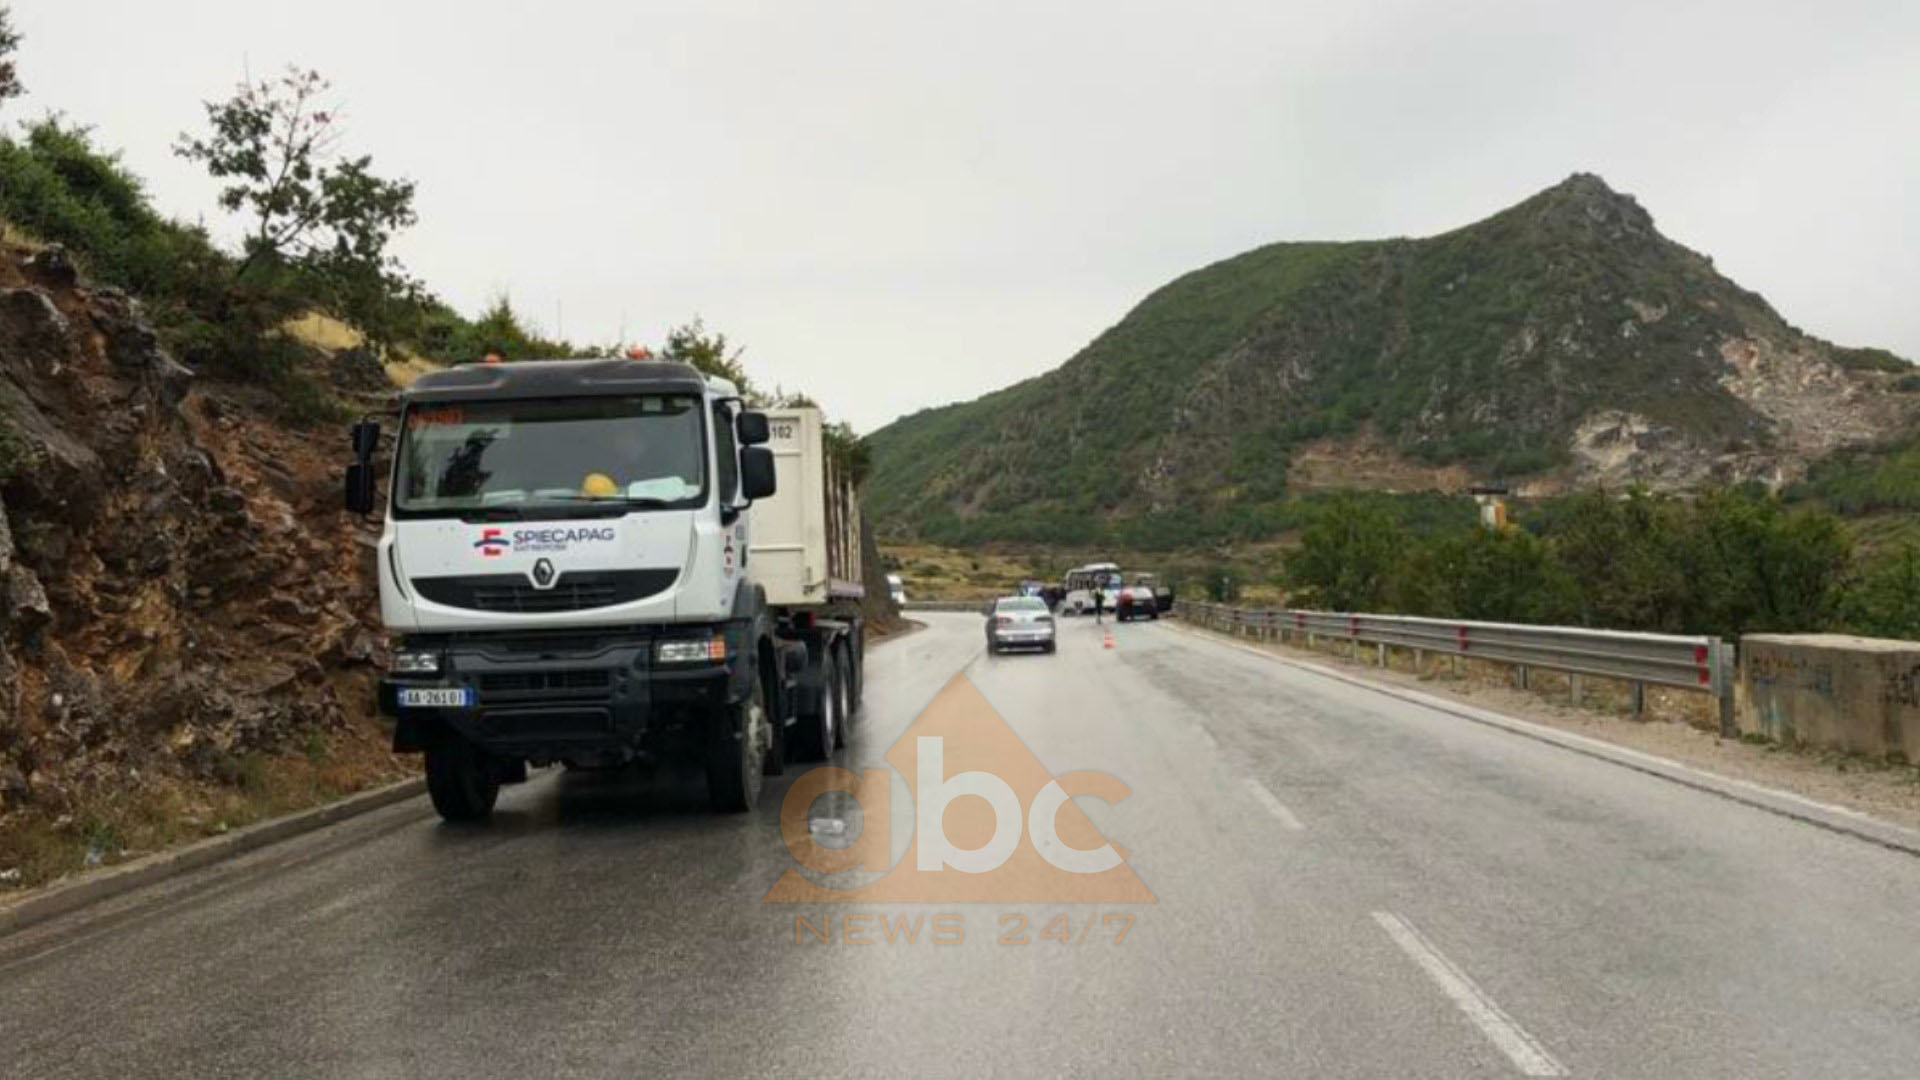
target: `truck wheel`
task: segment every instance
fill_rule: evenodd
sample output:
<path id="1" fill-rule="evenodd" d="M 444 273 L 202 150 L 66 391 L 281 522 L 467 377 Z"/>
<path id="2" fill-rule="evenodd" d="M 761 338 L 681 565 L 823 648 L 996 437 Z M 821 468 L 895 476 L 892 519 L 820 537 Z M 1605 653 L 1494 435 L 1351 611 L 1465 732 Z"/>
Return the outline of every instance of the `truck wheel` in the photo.
<path id="1" fill-rule="evenodd" d="M 837 650 L 830 650 L 822 656 L 824 684 L 820 698 L 819 713 L 802 716 L 793 730 L 796 760 L 811 762 L 828 760 L 838 743 L 844 720 L 844 696 L 841 684 L 842 675 Z"/>
<path id="2" fill-rule="evenodd" d="M 487 820 L 495 806 L 500 786 L 493 766 L 478 749 L 461 737 L 447 737 L 427 747 L 425 765 L 429 794 L 436 810 L 444 820 L 451 822 L 473 822 Z"/>
<path id="3" fill-rule="evenodd" d="M 753 809 L 762 786 L 763 766 L 771 741 L 770 715 L 765 703 L 766 688 L 757 672 L 744 700 L 726 705 L 719 712 L 717 729 L 708 733 L 706 769 L 710 805 L 716 812 L 745 812 Z"/>

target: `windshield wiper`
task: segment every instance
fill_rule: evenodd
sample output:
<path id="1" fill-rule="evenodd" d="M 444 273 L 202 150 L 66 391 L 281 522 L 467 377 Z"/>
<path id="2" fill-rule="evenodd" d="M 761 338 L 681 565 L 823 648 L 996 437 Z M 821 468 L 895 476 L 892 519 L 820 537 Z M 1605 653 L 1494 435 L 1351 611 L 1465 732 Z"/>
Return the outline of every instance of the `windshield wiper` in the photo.
<path id="1" fill-rule="evenodd" d="M 662 499 L 656 497 L 596 496 L 569 493 L 544 496 L 526 505 L 538 506 L 544 503 L 555 502 L 566 504 L 589 504 L 599 506 L 650 509 L 666 508 L 676 505 L 675 501 Z"/>
<path id="2" fill-rule="evenodd" d="M 654 510 L 679 508 L 683 502 L 650 497 L 600 497 L 569 493 L 553 493 L 523 502 L 475 507 L 459 510 L 459 516 L 466 521 L 513 521 L 536 520 L 544 516 L 586 517 L 601 516 L 615 516 L 636 510 Z"/>

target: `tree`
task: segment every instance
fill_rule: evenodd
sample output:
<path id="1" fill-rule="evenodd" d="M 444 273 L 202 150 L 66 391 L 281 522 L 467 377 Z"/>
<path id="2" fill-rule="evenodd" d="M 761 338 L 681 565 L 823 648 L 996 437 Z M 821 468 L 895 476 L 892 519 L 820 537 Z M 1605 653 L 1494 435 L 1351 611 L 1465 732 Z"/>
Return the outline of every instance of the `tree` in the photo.
<path id="1" fill-rule="evenodd" d="M 1748 632 L 1824 630 L 1836 621 L 1852 556 L 1852 544 L 1834 515 L 1821 510 L 1787 510 L 1776 496 L 1733 490 L 1705 492 L 1693 503 L 1687 529 L 1674 554 L 1688 589 L 1685 632 L 1702 632 L 1733 636 Z"/>
<path id="2" fill-rule="evenodd" d="M 1546 623 L 1565 621 L 1576 606 L 1574 582 L 1543 541 L 1522 528 L 1491 529 L 1473 526 L 1426 539 L 1413 547 L 1395 575 L 1400 608 L 1414 614 L 1484 621 Z"/>
<path id="3" fill-rule="evenodd" d="M 1337 611 L 1379 610 L 1388 601 L 1395 568 L 1408 541 L 1405 531 L 1388 513 L 1348 496 L 1341 496 L 1328 503 L 1303 530 L 1300 547 L 1285 558 L 1288 586 L 1300 593 L 1304 605 Z"/>
<path id="4" fill-rule="evenodd" d="M 20 35 L 12 28 L 9 11 L 4 7 L 0 7 L 0 101 L 18 96 L 23 90 L 19 82 L 15 63 L 11 58 L 22 40 Z"/>
<path id="5" fill-rule="evenodd" d="M 1680 632 L 1689 615 L 1689 585 L 1679 551 L 1689 511 L 1684 503 L 1636 489 L 1621 497 L 1600 489 L 1570 497 L 1551 528 L 1549 537 L 1557 563 L 1564 569 L 1579 592 L 1576 620 L 1587 626 Z"/>
<path id="6" fill-rule="evenodd" d="M 1895 556 L 1884 559 L 1871 567 L 1847 595 L 1846 624 L 1848 628 L 1870 636 L 1912 640 L 1920 639 L 1920 548 L 1909 541 Z"/>
<path id="7" fill-rule="evenodd" d="M 282 77 L 241 85 L 229 100 L 205 103 L 211 132 L 205 139 L 182 135 L 174 150 L 180 157 L 202 164 L 214 178 L 227 182 L 218 199 L 226 210 L 251 216 L 252 225 L 233 275 L 235 282 L 280 270 L 301 278 L 304 292 L 338 316 L 372 334 L 387 324 L 391 300 L 415 298 L 418 288 L 386 250 L 395 234 L 415 223 L 413 182 L 380 178 L 372 172 L 370 156 L 343 158 L 337 149 L 342 136 L 338 112 L 322 103 L 330 85 L 318 72 L 292 68 Z"/>
<path id="8" fill-rule="evenodd" d="M 753 398 L 754 392 L 741 360 L 745 349 L 736 347 L 729 353 L 727 339 L 724 333 L 708 331 L 700 317 L 696 315 L 690 322 L 670 330 L 661 353 L 662 359 L 689 364 L 705 374 L 719 377 L 734 383 L 743 397 Z"/>

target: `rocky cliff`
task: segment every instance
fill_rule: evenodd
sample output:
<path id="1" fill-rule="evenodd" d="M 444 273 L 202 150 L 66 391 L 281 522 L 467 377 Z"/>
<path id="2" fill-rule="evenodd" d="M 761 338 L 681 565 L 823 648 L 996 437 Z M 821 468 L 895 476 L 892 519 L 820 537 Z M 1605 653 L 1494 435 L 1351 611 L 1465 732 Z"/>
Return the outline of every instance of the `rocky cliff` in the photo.
<path id="1" fill-rule="evenodd" d="M 369 710 L 378 613 L 364 535 L 337 510 L 341 427 L 289 421 L 282 402 L 262 387 L 202 383 L 166 353 L 128 295 L 82 282 L 59 251 L 0 250 L 0 733 L 0 880 L 28 881 L 62 871 L 77 855 L 94 862 L 196 829 L 216 830 L 275 805 L 332 794 L 400 773 Z M 339 362 L 342 379 L 367 378 L 348 358 Z M 377 366 L 367 391 L 382 393 Z"/>

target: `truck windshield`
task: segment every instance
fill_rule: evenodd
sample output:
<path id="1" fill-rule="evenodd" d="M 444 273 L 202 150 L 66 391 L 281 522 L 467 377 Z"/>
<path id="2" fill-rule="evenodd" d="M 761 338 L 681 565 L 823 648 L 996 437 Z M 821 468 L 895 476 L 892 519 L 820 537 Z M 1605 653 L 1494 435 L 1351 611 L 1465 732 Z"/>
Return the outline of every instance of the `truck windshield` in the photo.
<path id="1" fill-rule="evenodd" d="M 697 508 L 705 499 L 704 427 L 699 399 L 685 394 L 411 405 L 403 418 L 393 505 L 398 516 L 450 516 L 480 513 L 522 517 L 534 509 L 546 517 L 622 513 L 632 509 Z"/>

